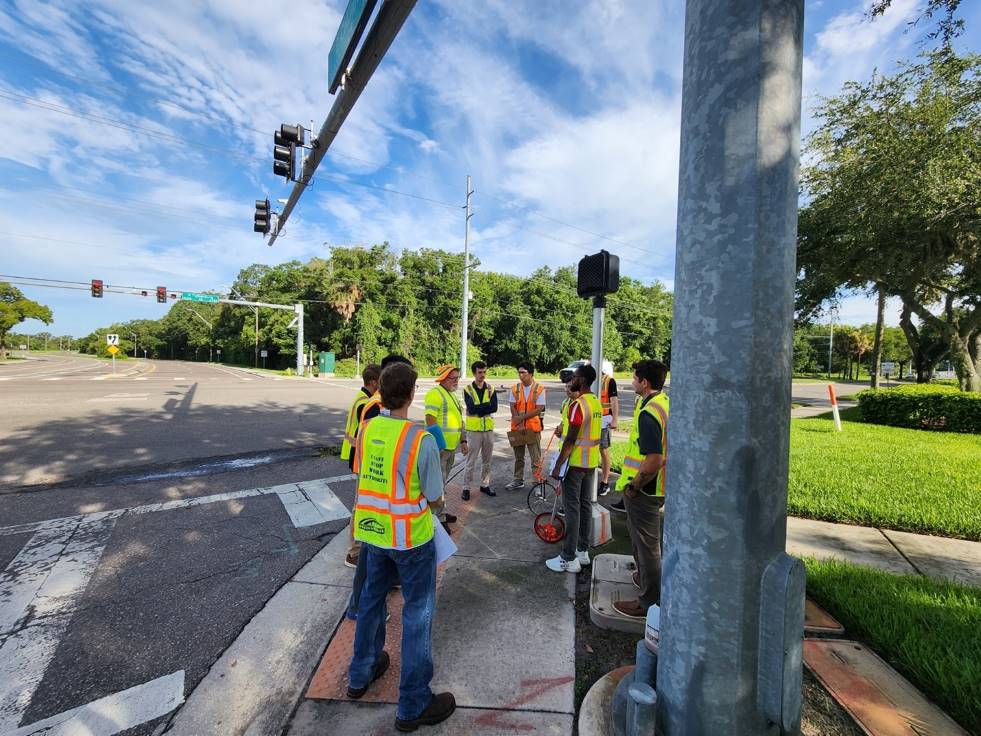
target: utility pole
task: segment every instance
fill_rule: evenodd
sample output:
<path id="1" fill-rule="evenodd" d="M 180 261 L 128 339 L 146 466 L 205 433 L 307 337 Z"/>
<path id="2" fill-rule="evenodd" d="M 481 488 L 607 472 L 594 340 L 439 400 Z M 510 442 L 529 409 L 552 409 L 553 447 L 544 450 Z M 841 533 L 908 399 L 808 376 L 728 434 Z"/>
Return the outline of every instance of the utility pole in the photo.
<path id="1" fill-rule="evenodd" d="M 469 240 L 470 220 L 472 216 L 471 207 L 471 196 L 474 192 L 471 188 L 471 178 L 469 174 L 466 178 L 465 230 L 463 278 L 462 312 L 461 333 L 461 355 L 459 367 L 461 378 L 465 379 L 467 373 L 469 292 L 469 271 L 470 267 L 469 248 Z"/>
<path id="2" fill-rule="evenodd" d="M 135 333 L 131 333 L 131 337 L 133 338 L 133 343 L 134 355 L 133 353 L 134 360 L 137 356 L 137 336 Z"/>
<path id="3" fill-rule="evenodd" d="M 671 736 L 752 736 L 800 733 L 804 572 L 802 562 L 785 554 L 800 128 L 803 0 L 686 0 L 670 424 L 671 453 L 667 468 L 665 522 L 661 622 L 656 685 L 656 733 Z"/>
<path id="4" fill-rule="evenodd" d="M 829 336 L 828 369 L 828 379 L 832 380 L 832 368 L 833 346 L 833 329 L 834 311 L 833 308 L 830 312 L 830 323 L 829 327 L 830 331 Z"/>

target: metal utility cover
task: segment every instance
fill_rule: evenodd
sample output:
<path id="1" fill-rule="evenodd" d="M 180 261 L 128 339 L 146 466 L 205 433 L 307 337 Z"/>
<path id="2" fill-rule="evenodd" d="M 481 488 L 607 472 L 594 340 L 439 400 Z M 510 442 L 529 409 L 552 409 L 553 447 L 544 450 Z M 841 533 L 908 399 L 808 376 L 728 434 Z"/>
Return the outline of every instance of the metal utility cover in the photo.
<path id="1" fill-rule="evenodd" d="M 376 4 L 376 0 L 349 0 L 328 56 L 329 94 L 335 93 L 350 62 L 356 47 L 363 33 Z"/>

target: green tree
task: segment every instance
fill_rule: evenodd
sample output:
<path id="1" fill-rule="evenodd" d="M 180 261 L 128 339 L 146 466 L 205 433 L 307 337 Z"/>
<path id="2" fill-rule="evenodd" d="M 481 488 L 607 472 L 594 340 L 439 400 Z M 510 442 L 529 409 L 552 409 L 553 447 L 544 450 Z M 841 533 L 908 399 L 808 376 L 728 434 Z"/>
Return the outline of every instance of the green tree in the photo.
<path id="1" fill-rule="evenodd" d="M 20 290 L 6 282 L 0 282 L 0 359 L 6 359 L 6 341 L 7 333 L 15 326 L 28 319 L 36 319 L 46 324 L 50 324 L 54 320 L 50 308 L 37 302 L 26 298 Z"/>
<path id="2" fill-rule="evenodd" d="M 917 64 L 907 64 L 893 77 L 874 76 L 867 84 L 849 82 L 840 96 L 824 100 L 816 112 L 821 125 L 808 141 L 808 151 L 815 163 L 803 170 L 806 205 L 800 214 L 798 258 L 801 279 L 819 285 L 861 289 L 873 283 L 902 300 L 904 310 L 943 336 L 963 390 L 981 391 L 981 373 L 977 345 L 981 322 L 981 202 L 976 193 L 981 190 L 981 57 L 933 53 Z M 913 354 L 927 355 L 911 342 Z"/>

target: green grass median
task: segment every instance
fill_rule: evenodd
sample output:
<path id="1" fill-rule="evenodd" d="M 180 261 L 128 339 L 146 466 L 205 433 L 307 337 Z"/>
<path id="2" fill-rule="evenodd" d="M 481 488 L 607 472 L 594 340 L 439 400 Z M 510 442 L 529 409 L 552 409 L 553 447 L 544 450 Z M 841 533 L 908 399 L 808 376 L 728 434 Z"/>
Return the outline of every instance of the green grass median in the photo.
<path id="1" fill-rule="evenodd" d="M 858 421 L 857 408 L 842 411 L 844 432 L 837 432 L 831 419 L 824 416 L 791 420 L 788 513 L 795 516 L 981 541 L 981 436 L 975 435 L 923 431 L 867 424 Z M 611 450 L 614 469 L 620 470 L 627 442 L 613 443 Z"/>
<path id="2" fill-rule="evenodd" d="M 807 559 L 807 594 L 845 625 L 848 637 L 864 642 L 898 670 L 931 699 L 972 733 L 981 735 L 981 589 L 915 576 L 901 576 L 837 561 L 818 561 Z"/>

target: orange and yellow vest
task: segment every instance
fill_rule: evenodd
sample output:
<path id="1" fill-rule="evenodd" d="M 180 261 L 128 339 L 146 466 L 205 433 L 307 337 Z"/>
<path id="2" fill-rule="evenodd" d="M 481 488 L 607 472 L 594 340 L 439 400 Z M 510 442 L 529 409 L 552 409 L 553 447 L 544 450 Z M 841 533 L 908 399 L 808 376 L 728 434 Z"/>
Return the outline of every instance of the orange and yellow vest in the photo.
<path id="1" fill-rule="evenodd" d="M 592 393 L 584 393 L 573 403 L 578 403 L 582 414 L 582 424 L 575 442 L 574 448 L 569 458 L 570 467 L 589 469 L 600 467 L 600 446 L 602 426 L 602 409 L 599 399 Z M 572 412 L 571 404 L 568 413 Z"/>
<path id="2" fill-rule="evenodd" d="M 433 518 L 427 501 L 422 492 L 417 465 L 418 454 L 424 440 L 431 435 L 420 426 L 404 419 L 381 415 L 366 423 L 357 439 L 357 453 L 361 460 L 353 524 L 355 540 L 386 549 L 408 550 L 430 541 L 434 534 Z"/>
<path id="3" fill-rule="evenodd" d="M 611 414 L 611 399 L 609 393 L 609 386 L 611 378 L 609 375 L 603 377 L 601 383 L 600 402 L 602 407 L 603 415 L 606 416 Z"/>
<path id="4" fill-rule="evenodd" d="M 460 444 L 462 437 L 463 416 L 459 398 L 438 384 L 425 395 L 425 415 L 434 415 L 437 424 L 441 428 L 446 444 L 446 451 L 455 450 Z"/>
<path id="5" fill-rule="evenodd" d="M 381 399 L 379 391 L 376 391 L 365 403 L 361 412 L 361 419 L 356 437 L 360 437 L 368 421 L 367 415 L 371 409 L 377 406 L 380 410 L 384 408 Z M 353 466 L 353 471 L 358 474 L 360 466 L 360 460 L 359 453 L 355 451 Z"/>
<path id="6" fill-rule="evenodd" d="M 349 460 L 355 444 L 359 428 L 361 412 L 359 410 L 371 399 L 371 395 L 366 395 L 363 390 L 359 390 L 358 396 L 355 399 L 349 411 L 345 428 L 340 457 L 344 460 Z"/>
<path id="7" fill-rule="evenodd" d="M 482 416 L 475 416 L 467 415 L 465 421 L 465 427 L 468 432 L 479 432 L 492 431 L 494 427 L 494 420 L 492 415 Z M 465 392 L 470 396 L 475 407 L 485 404 L 489 405 L 495 389 L 485 382 L 483 397 L 481 398 L 478 394 L 475 385 L 472 383 L 465 388 Z"/>
<path id="8" fill-rule="evenodd" d="M 633 425 L 631 429 L 627 450 L 623 463 L 621 475 L 616 486 L 616 490 L 621 491 L 628 485 L 637 474 L 644 457 L 640 452 L 639 445 L 639 426 L 641 414 L 645 411 L 655 418 L 661 429 L 662 450 L 666 461 L 668 449 L 667 434 L 666 430 L 670 408 L 668 396 L 661 391 L 645 403 L 640 399 L 636 402 L 633 417 Z M 664 495 L 666 466 L 660 469 L 655 479 L 654 486 L 654 493 L 644 492 L 648 495 Z"/>
<path id="9" fill-rule="evenodd" d="M 511 390 L 512 404 L 518 414 L 529 412 L 536 408 L 539 399 L 545 388 L 536 382 L 531 384 L 527 403 L 524 394 L 524 387 L 519 381 Z M 524 422 L 511 421 L 511 430 L 516 430 L 524 428 L 540 433 L 542 429 L 540 414 L 528 419 Z"/>

